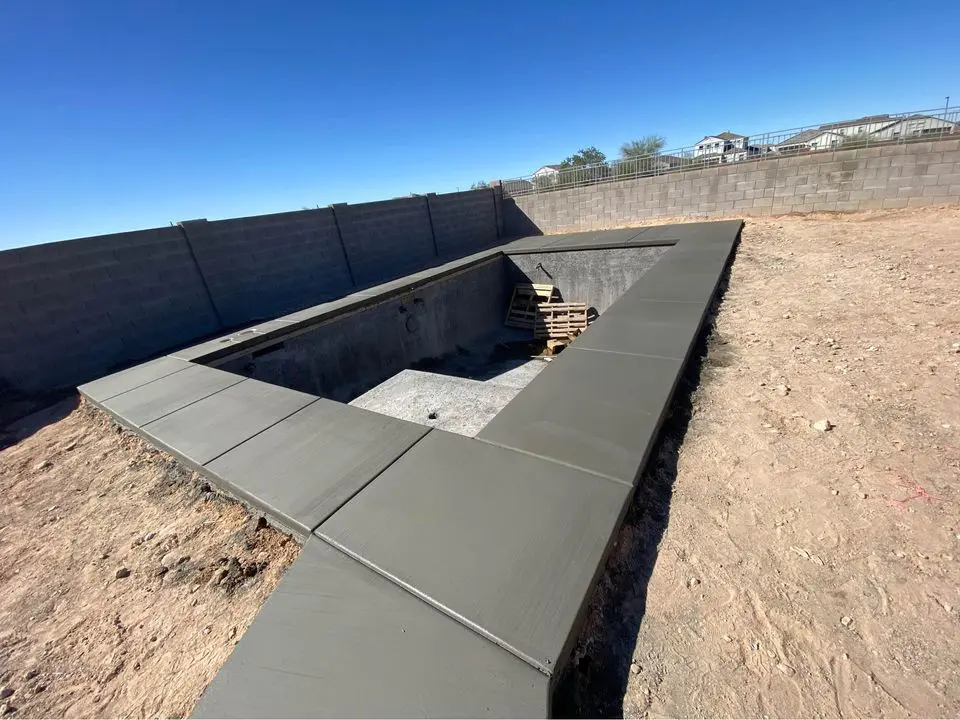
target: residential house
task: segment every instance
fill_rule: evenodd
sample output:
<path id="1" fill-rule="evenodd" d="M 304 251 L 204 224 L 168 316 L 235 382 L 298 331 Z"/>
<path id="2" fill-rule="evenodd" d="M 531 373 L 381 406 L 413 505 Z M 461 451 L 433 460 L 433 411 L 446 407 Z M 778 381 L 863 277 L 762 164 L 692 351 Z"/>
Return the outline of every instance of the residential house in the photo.
<path id="1" fill-rule="evenodd" d="M 867 116 L 855 119 L 822 125 L 819 129 L 833 132 L 845 138 L 873 134 L 895 123 L 896 119 L 885 113 L 884 115 Z"/>
<path id="2" fill-rule="evenodd" d="M 533 173 L 534 182 L 538 184 L 538 185 L 556 182 L 558 178 L 561 169 L 561 165 L 544 165 Z"/>
<path id="3" fill-rule="evenodd" d="M 727 152 L 744 151 L 748 149 L 748 137 L 726 131 L 713 136 L 707 136 L 700 141 L 695 146 L 694 157 L 717 155 L 721 156 Z"/>
<path id="4" fill-rule="evenodd" d="M 838 132 L 817 128 L 803 131 L 783 141 L 776 146 L 777 151 L 784 153 L 794 153 L 807 150 L 820 150 L 834 148 L 840 145 L 844 140 L 844 136 Z"/>
<path id="5" fill-rule="evenodd" d="M 873 133 L 870 139 L 885 140 L 892 140 L 929 135 L 940 135 L 960 132 L 960 124 L 941 118 L 925 115 L 913 115 L 896 121 Z"/>

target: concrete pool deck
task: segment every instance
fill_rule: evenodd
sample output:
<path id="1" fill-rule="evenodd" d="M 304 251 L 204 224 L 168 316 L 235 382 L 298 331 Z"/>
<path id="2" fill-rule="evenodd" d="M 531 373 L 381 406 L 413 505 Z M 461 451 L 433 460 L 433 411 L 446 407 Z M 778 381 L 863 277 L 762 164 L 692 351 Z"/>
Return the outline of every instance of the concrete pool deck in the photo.
<path id="1" fill-rule="evenodd" d="M 741 228 L 738 220 L 525 238 L 170 354 L 80 387 L 81 394 L 123 424 L 208 477 L 211 482 L 306 541 L 301 554 L 196 707 L 197 717 L 410 716 L 548 716 L 552 689 L 580 629 L 583 614 Z M 575 341 L 510 401 L 473 439 L 209 367 L 254 353 L 324 323 L 505 255 L 666 246 L 664 254 Z"/>

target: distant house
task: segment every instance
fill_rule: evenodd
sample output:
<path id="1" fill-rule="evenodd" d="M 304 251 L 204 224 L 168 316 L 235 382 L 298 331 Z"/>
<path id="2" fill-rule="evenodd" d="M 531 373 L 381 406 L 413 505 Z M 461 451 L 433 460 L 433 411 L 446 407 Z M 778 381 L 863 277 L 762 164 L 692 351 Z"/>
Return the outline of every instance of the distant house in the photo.
<path id="1" fill-rule="evenodd" d="M 548 182 L 556 182 L 561 169 L 561 165 L 544 165 L 533 173 L 534 182 L 541 184 Z"/>
<path id="2" fill-rule="evenodd" d="M 808 150 L 812 151 L 838 148 L 845 144 L 855 146 L 860 143 L 879 142 L 928 135 L 941 135 L 960 131 L 958 124 L 941 118 L 927 115 L 918 115 L 902 118 L 893 118 L 888 115 L 875 115 L 842 122 L 826 124 L 814 129 L 805 130 L 776 145 L 778 151 L 787 153 Z"/>
<path id="3" fill-rule="evenodd" d="M 894 140 L 902 138 L 915 137 L 934 134 L 939 135 L 960 132 L 960 127 L 958 123 L 927 115 L 915 115 L 895 121 L 872 134 L 878 140 Z"/>
<path id="4" fill-rule="evenodd" d="M 808 150 L 820 150 L 833 148 L 839 146 L 844 140 L 844 136 L 838 132 L 818 128 L 803 131 L 779 143 L 775 148 L 781 153 L 793 153 Z"/>
<path id="5" fill-rule="evenodd" d="M 745 151 L 748 149 L 748 137 L 726 131 L 713 136 L 707 136 L 700 141 L 695 146 L 694 157 L 717 155 L 721 156 L 728 152 Z"/>
<path id="6" fill-rule="evenodd" d="M 895 123 L 897 121 L 889 115 L 881 115 L 867 116 L 851 120 L 830 123 L 820 126 L 819 130 L 831 131 L 843 137 L 850 137 L 873 134 Z"/>

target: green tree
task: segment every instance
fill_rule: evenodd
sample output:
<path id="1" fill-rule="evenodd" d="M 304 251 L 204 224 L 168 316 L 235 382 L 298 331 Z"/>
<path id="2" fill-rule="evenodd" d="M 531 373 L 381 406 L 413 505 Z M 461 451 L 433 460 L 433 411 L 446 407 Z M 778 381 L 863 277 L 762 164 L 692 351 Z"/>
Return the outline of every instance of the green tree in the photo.
<path id="1" fill-rule="evenodd" d="M 648 156 L 657 154 L 663 150 L 666 142 L 664 137 L 657 135 L 648 135 L 638 140 L 634 140 L 623 144 L 620 149 L 620 157 L 624 159 Z"/>
<path id="2" fill-rule="evenodd" d="M 591 146 L 583 149 L 565 159 L 560 164 L 561 169 L 599 165 L 606 165 L 606 156 L 595 147 Z"/>
<path id="3" fill-rule="evenodd" d="M 472 190 L 485 189 L 490 187 L 489 183 L 483 181 L 479 181 L 473 184 L 472 184 L 470 189 Z"/>

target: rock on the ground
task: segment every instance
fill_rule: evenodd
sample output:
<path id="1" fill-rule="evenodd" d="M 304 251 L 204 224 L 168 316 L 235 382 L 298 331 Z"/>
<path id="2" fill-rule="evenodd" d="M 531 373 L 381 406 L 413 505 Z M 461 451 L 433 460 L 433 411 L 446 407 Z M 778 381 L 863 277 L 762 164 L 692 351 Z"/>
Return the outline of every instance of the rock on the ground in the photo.
<path id="1" fill-rule="evenodd" d="M 116 579 L 122 579 L 130 576 L 131 572 L 128 568 L 122 567 L 117 570 L 115 575 Z"/>
<path id="2" fill-rule="evenodd" d="M 811 425 L 812 428 L 820 432 L 828 432 L 835 427 L 829 420 L 825 419 L 814 421 Z"/>

